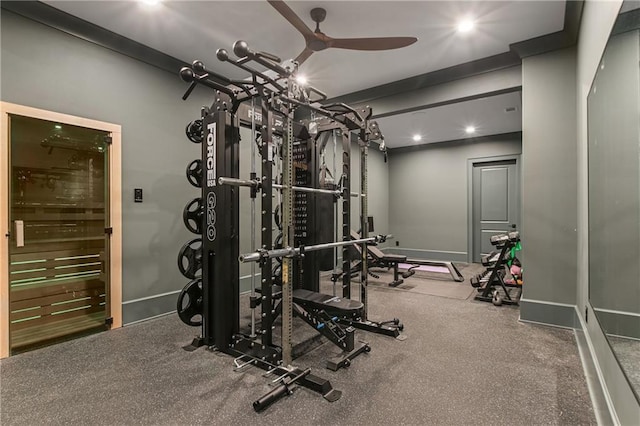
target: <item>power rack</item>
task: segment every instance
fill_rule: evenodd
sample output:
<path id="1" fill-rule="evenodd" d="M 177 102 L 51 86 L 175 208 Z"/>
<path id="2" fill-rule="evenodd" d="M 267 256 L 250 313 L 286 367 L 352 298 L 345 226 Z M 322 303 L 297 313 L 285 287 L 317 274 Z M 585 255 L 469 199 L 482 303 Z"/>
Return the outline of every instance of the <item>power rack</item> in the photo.
<path id="1" fill-rule="evenodd" d="M 367 243 L 384 242 L 388 235 L 367 235 L 367 154 L 370 141 L 383 138 L 377 124 L 371 120 L 372 109 L 356 110 L 342 103 L 322 104 L 327 97 L 317 89 L 296 83 L 297 63 L 285 67 L 275 55 L 252 51 L 244 41 L 234 43 L 235 61 L 224 48 L 217 51 L 216 58 L 250 73 L 248 80 L 233 80 L 209 70 L 199 60 L 179 71 L 183 81 L 191 83 L 182 99 L 187 99 L 196 86 L 201 85 L 214 90 L 213 103 L 201 109 L 201 118 L 188 124 L 185 132 L 191 141 L 202 145 L 202 156 L 187 165 L 187 178 L 192 185 L 201 188 L 201 197 L 190 202 L 185 208 L 183 216 L 187 229 L 201 237 L 188 242 L 178 253 L 178 267 L 191 280 L 178 297 L 178 314 L 185 323 L 201 327 L 201 335 L 184 349 L 191 350 L 203 346 L 235 356 L 236 369 L 252 364 L 278 376 L 280 385 L 253 404 L 255 410 L 260 411 L 279 398 L 290 393 L 294 383 L 318 392 L 329 401 L 340 399 L 341 392 L 334 389 L 329 381 L 292 365 L 296 351 L 292 344 L 293 316 L 297 315 L 341 349 L 341 354 L 326 363 L 333 370 L 348 366 L 353 358 L 370 350 L 368 343 L 354 342 L 355 327 L 400 338 L 402 325 L 398 319 L 378 323 L 367 318 L 367 276 L 366 261 Z M 260 205 L 261 246 L 251 253 L 239 254 L 239 198 L 242 188 L 248 188 L 254 214 L 258 201 Z M 318 242 L 312 231 L 320 196 L 342 203 L 342 241 Z M 317 251 L 342 249 L 342 297 L 319 294 L 319 272 Z M 342 173 L 338 184 L 318 188 L 318 154 L 326 144 L 327 134 L 342 140 Z M 252 310 L 251 332 L 240 333 L 239 262 L 254 262 L 260 266 L 260 286 L 253 282 L 250 303 Z M 261 158 L 259 172 L 253 162 L 249 179 L 239 179 L 239 126 L 252 127 L 252 151 L 257 146 Z M 359 302 L 351 299 L 351 260 L 349 246 L 360 244 L 363 252 Z M 351 136 L 356 137 L 360 147 L 361 175 L 359 192 L 352 194 L 350 188 Z M 362 238 L 350 239 L 351 199 L 356 197 L 360 200 Z M 273 234 L 274 214 L 273 198 L 279 198 L 277 224 L 281 232 L 276 245 Z M 281 343 L 276 345 L 273 334 L 278 316 L 281 329 Z M 266 68 L 266 73 L 253 69 L 253 64 Z M 281 172 L 274 177 L 274 163 Z M 255 234 L 252 227 L 252 246 L 255 247 Z"/>

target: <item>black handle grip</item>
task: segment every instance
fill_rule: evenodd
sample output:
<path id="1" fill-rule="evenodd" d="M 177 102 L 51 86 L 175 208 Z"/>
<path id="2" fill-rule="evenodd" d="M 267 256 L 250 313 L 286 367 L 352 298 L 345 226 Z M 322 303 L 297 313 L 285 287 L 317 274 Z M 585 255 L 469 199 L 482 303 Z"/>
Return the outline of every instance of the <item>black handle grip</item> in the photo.
<path id="1" fill-rule="evenodd" d="M 253 403 L 253 407 L 256 412 L 260 412 L 279 399 L 289 393 L 288 385 L 282 384 L 269 392 Z"/>

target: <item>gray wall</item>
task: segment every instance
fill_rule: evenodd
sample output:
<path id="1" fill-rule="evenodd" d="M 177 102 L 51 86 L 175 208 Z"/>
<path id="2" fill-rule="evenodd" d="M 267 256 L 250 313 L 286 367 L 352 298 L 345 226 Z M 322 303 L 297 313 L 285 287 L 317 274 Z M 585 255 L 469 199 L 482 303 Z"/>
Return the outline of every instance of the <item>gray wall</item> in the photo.
<path id="1" fill-rule="evenodd" d="M 199 90 L 185 103 L 180 98 L 187 86 L 174 75 L 3 10 L 1 18 L 2 66 L 1 96 L 5 101 L 122 125 L 122 179 L 123 245 L 123 316 L 125 323 L 165 312 L 175 306 L 175 294 L 150 300 L 136 300 L 178 290 L 189 281 L 179 273 L 176 264 L 177 252 L 184 242 L 194 237 L 183 226 L 180 213 L 186 203 L 199 192 L 187 183 L 184 173 L 187 163 L 198 156 L 199 147 L 185 139 L 184 128 L 187 122 L 198 117 L 200 106 L 209 102 L 203 90 Z M 133 188 L 143 188 L 144 203 L 133 204 Z"/>
<path id="2" fill-rule="evenodd" d="M 517 154 L 521 153 L 521 142 L 519 133 L 509 135 L 423 145 L 416 148 L 391 150 L 389 164 L 389 207 L 390 229 L 399 245 L 391 250 L 416 257 L 448 260 L 467 261 L 468 233 L 468 160 L 472 159 Z"/>
<path id="3" fill-rule="evenodd" d="M 3 10 L 1 18 L 2 67 L 1 100 L 122 125 L 123 301 L 123 320 L 127 323 L 174 310 L 177 293 L 189 281 L 179 273 L 176 263 L 177 254 L 183 243 L 197 236 L 187 232 L 182 222 L 181 210 L 191 199 L 199 196 L 199 190 L 187 183 L 184 170 L 190 161 L 200 156 L 200 146 L 189 142 L 183 133 L 186 123 L 199 117 L 200 107 L 211 103 L 210 91 L 199 87 L 187 102 L 180 100 L 187 86 L 176 76 L 135 60 Z M 370 152 L 370 214 L 376 217 L 376 232 L 386 232 L 388 225 L 387 167 L 375 145 Z M 250 200 L 247 191 L 241 191 L 241 252 L 250 252 Z M 240 150 L 241 158 L 240 176 L 248 178 L 250 169 L 250 130 L 242 129 Z M 359 186 L 359 152 L 357 146 L 352 146 L 353 190 Z M 241 265 L 241 290 L 249 289 L 251 265 Z M 133 203 L 133 188 L 144 188 L 143 204 Z M 353 198 L 352 227 L 358 229 L 358 202 Z M 259 244 L 260 225 L 256 229 Z M 338 160 L 342 159 L 339 145 Z"/>
<path id="4" fill-rule="evenodd" d="M 589 289 L 588 260 L 588 167 L 587 148 L 588 144 L 587 121 L 587 96 L 611 30 L 617 16 L 621 1 L 602 2 L 596 1 L 586 1 L 581 22 L 577 52 L 577 152 L 578 180 L 577 184 L 578 220 L 577 245 L 578 249 L 577 278 L 577 311 L 586 336 L 590 344 L 590 353 L 597 365 L 610 411 L 618 422 L 625 425 L 637 424 L 640 417 L 640 404 L 634 395 L 597 321 L 593 321 L 594 315 L 588 300 Z M 584 314 L 585 310 L 589 312 L 587 321 Z"/>
<path id="5" fill-rule="evenodd" d="M 574 47 L 523 59 L 523 78 L 522 205 L 522 234 L 523 248 L 521 260 L 526 271 L 526 285 L 523 290 L 522 319 L 571 326 L 573 322 L 563 324 L 564 318 L 538 317 L 527 301 L 541 301 L 564 305 L 573 319 L 573 306 L 576 302 L 576 187 L 577 183 L 576 142 L 576 81 L 575 76 L 576 56 Z"/>

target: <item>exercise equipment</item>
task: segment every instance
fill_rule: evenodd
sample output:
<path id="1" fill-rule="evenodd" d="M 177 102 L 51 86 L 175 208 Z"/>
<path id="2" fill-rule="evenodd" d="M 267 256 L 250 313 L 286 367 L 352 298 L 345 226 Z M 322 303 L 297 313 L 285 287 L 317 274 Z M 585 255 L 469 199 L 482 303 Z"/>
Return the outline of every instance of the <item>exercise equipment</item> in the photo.
<path id="1" fill-rule="evenodd" d="M 281 377 L 278 389 L 253 404 L 259 411 L 289 392 L 289 386 L 295 383 L 319 393 L 328 401 L 334 401 L 342 395 L 325 379 L 293 366 L 298 346 L 292 346 L 293 316 L 297 315 L 340 349 L 342 353 L 327 362 L 327 368 L 336 369 L 348 366 L 355 357 L 371 349 L 367 343 L 355 341 L 355 328 L 399 336 L 402 325 L 398 319 L 377 323 L 367 319 L 366 272 L 360 283 L 360 299 L 352 300 L 349 245 L 360 244 L 366 252 L 367 244 L 384 241 L 385 236 L 367 236 L 352 242 L 349 234 L 352 197 L 360 198 L 361 224 L 367 219 L 366 157 L 369 141 L 382 137 L 377 126 L 371 126 L 372 108 L 355 109 L 342 103 L 326 103 L 326 95 L 310 85 L 301 86 L 296 82 L 297 66 L 285 68 L 273 54 L 251 50 L 245 41 L 237 41 L 232 48 L 238 61 L 222 48 L 216 52 L 217 59 L 251 74 L 249 79 L 233 80 L 208 69 L 200 60 L 180 70 L 180 78 L 191 84 L 182 98 L 187 99 L 197 85 L 214 90 L 212 105 L 201 108 L 201 118 L 186 125 L 186 134 L 191 142 L 201 144 L 201 159 L 188 165 L 187 177 L 192 185 L 200 188 L 200 197 L 189 202 L 183 213 L 184 224 L 192 231 L 200 231 L 201 237 L 185 244 L 178 254 L 178 265 L 183 275 L 193 279 L 199 276 L 201 285 L 189 284 L 181 294 L 180 308 L 187 322 L 199 322 L 192 314 L 201 312 L 201 334 L 185 349 L 192 350 L 204 346 L 233 356 L 236 371 L 250 365 Z M 342 297 L 319 294 L 318 251 L 342 248 Z M 327 133 L 342 141 L 342 172 L 339 184 L 319 186 L 319 161 Z M 320 222 L 317 207 L 321 196 L 330 207 L 340 204 L 342 208 L 342 240 L 323 243 L 314 231 Z M 252 261 L 250 306 L 252 310 L 250 333 L 241 329 L 239 322 L 239 263 Z M 239 255 L 240 195 L 245 190 L 251 198 L 251 252 Z M 240 126 L 251 127 L 250 146 L 260 157 L 257 168 L 253 160 L 248 179 L 240 179 Z M 360 189 L 356 194 L 350 192 L 351 138 L 358 140 L 362 173 Z M 274 241 L 274 204 L 278 206 L 279 241 Z M 256 247 L 255 211 L 260 215 L 260 247 Z M 280 325 L 281 342 L 274 342 L 274 329 Z M 261 279 L 256 287 L 254 265 L 260 268 Z M 270 72 L 257 71 L 255 65 Z"/>
<path id="2" fill-rule="evenodd" d="M 203 206 L 202 199 L 198 197 L 190 201 L 185 207 L 183 211 L 183 221 L 187 229 L 191 232 L 195 234 L 202 234 L 203 212 Z"/>
<path id="3" fill-rule="evenodd" d="M 198 159 L 194 159 L 187 167 L 186 172 L 187 179 L 191 185 L 199 189 L 202 185 L 202 160 Z"/>
<path id="4" fill-rule="evenodd" d="M 177 312 L 180 319 L 186 324 L 192 326 L 202 326 L 202 313 L 203 315 L 202 300 L 203 295 L 202 288 L 202 281 L 200 278 L 196 278 L 188 283 L 183 289 L 179 295 L 177 302 Z"/>
<path id="5" fill-rule="evenodd" d="M 513 263 L 516 259 L 515 252 L 520 249 L 521 245 L 519 232 L 514 231 L 506 234 L 501 234 L 493 235 L 490 239 L 491 244 L 498 249 L 482 257 L 482 264 L 487 267 L 483 272 L 471 278 L 470 283 L 480 293 L 475 296 L 475 300 L 490 302 L 497 306 L 504 304 L 511 305 L 518 305 L 522 292 L 522 285 L 518 283 L 517 279 L 512 283 L 505 282 L 505 277 L 507 273 L 507 268 L 511 267 Z"/>
<path id="6" fill-rule="evenodd" d="M 184 244 L 180 250 L 178 256 L 178 267 L 181 273 L 187 278 L 194 279 L 197 277 L 198 272 L 202 270 L 202 238 L 195 238 Z"/>
<path id="7" fill-rule="evenodd" d="M 191 142 L 196 143 L 202 143 L 202 119 L 198 119 L 194 120 L 187 124 L 185 131 L 187 137 Z"/>
<path id="8" fill-rule="evenodd" d="M 420 266 L 430 266 L 434 267 L 445 268 L 453 280 L 457 282 L 463 282 L 464 278 L 458 269 L 452 262 L 415 259 L 409 259 L 405 256 L 385 253 L 373 245 L 367 246 L 367 264 L 369 269 L 374 268 L 380 268 L 393 269 L 393 280 L 388 285 L 392 287 L 396 287 L 403 284 L 404 280 L 415 274 L 415 270 Z M 362 269 L 362 262 L 358 262 L 351 270 L 352 274 L 356 273 Z M 400 264 L 408 264 L 409 268 L 401 274 L 399 270 Z M 359 234 L 352 230 L 350 238 L 355 239 L 359 238 Z M 379 278 L 379 276 L 369 271 L 367 272 L 375 278 Z M 358 246 L 354 246 L 360 255 L 361 250 Z"/>

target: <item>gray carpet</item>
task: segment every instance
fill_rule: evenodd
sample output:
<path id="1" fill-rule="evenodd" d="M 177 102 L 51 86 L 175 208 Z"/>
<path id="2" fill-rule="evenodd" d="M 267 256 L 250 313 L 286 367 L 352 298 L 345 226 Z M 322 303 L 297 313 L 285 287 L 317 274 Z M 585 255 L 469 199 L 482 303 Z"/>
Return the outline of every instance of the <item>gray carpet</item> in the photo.
<path id="1" fill-rule="evenodd" d="M 509 425 L 549 424 L 580 425 L 596 424 L 574 336 L 572 331 L 519 323 L 517 309 L 472 301 L 430 296 L 410 291 L 370 287 L 370 319 L 400 317 L 405 325 L 406 341 L 358 332 L 371 343 L 372 351 L 355 359 L 349 369 L 333 372 L 324 369 L 325 358 L 336 352 L 334 346 L 326 344 L 298 359 L 296 365 L 312 368 L 314 373 L 330 379 L 335 387 L 345 392 L 340 400 L 332 404 L 306 389 L 300 389 L 260 414 L 253 412 L 250 403 L 270 389 L 260 370 L 251 369 L 238 373 L 232 371 L 232 358 L 202 349 L 189 353 L 180 349 L 199 331 L 181 324 L 176 314 L 22 354 L 0 362 L 0 424 L 5 425 L 67 424 L 124 425 L 231 424 L 360 425 L 368 424 Z"/>
<path id="2" fill-rule="evenodd" d="M 623 338 L 618 336 L 607 335 L 610 344 L 615 353 L 618 360 L 632 386 L 634 387 L 636 394 L 640 395 L 640 340 Z"/>

